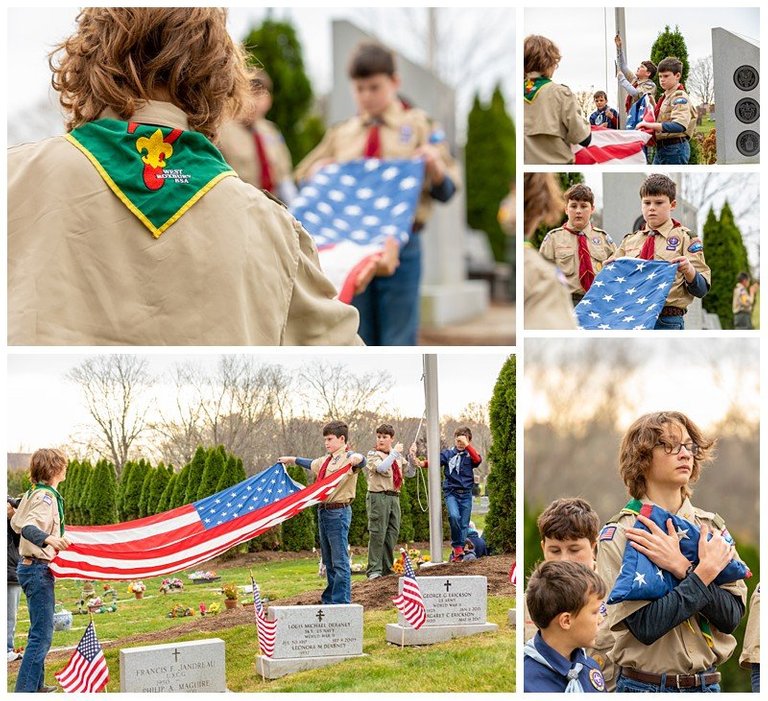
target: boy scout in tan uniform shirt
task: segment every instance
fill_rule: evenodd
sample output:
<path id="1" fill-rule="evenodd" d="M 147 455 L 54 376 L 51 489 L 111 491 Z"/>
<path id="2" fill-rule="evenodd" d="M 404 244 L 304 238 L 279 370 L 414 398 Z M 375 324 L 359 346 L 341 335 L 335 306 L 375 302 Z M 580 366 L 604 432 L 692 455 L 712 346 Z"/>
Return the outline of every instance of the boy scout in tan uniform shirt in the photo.
<path id="1" fill-rule="evenodd" d="M 550 82 L 540 88 L 531 102 L 526 101 L 524 107 L 524 155 L 526 164 L 571 164 L 575 159 L 570 144 L 578 144 L 591 135 L 590 123 L 579 111 L 575 96 L 567 86 Z M 538 78 L 540 74 L 532 73 L 525 78 Z"/>
<path id="2" fill-rule="evenodd" d="M 324 503 L 326 504 L 349 504 L 355 499 L 358 473 L 353 470 L 331 494 Z M 331 454 L 331 460 L 326 469 L 325 476 L 335 473 L 344 467 L 349 463 L 347 456 L 351 457 L 355 452 L 349 452 L 346 445 Z M 316 477 L 328 458 L 327 454 L 312 461 L 310 469 Z"/>
<path id="3" fill-rule="evenodd" d="M 624 668 L 657 675 L 696 674 L 721 665 L 731 656 L 736 646 L 735 638 L 712 627 L 712 647 L 709 646 L 699 624 L 698 616 L 693 616 L 667 633 L 650 645 L 643 644 L 632 634 L 624 621 L 627 617 L 650 602 L 647 601 L 625 601 L 608 606 L 608 624 L 614 640 L 609 656 L 616 668 Z M 600 539 L 598 543 L 598 573 L 612 587 L 619 574 L 627 541 L 625 531 L 635 524 L 637 513 L 623 511 L 609 522 L 618 526 L 610 540 Z M 677 515 L 701 527 L 704 523 L 715 533 L 726 527 L 719 515 L 696 508 L 686 497 Z M 746 606 L 746 586 L 743 579 L 720 587 L 740 598 Z M 642 499 L 642 503 L 651 503 L 646 499 Z"/>
<path id="4" fill-rule="evenodd" d="M 746 628 L 744 635 L 743 646 L 742 652 L 739 659 L 739 666 L 745 669 L 751 669 L 753 664 L 760 665 L 760 583 L 758 585 L 754 591 L 750 600 L 749 611 Z"/>
<path id="5" fill-rule="evenodd" d="M 395 159 L 410 159 L 419 147 L 430 143 L 430 136 L 438 130 L 426 113 L 417 108 L 405 109 L 400 101 L 395 100 L 385 110 L 380 121 L 380 150 L 382 158 Z M 294 173 L 295 179 L 300 182 L 308 179 L 314 165 L 319 161 L 326 159 L 341 163 L 363 157 L 370 128 L 375 122 L 365 115 L 357 115 L 330 128 L 321 141 L 297 166 Z M 415 228 L 422 228 L 430 217 L 433 204 L 430 194 L 431 184 L 426 176 L 415 218 Z M 461 181 L 458 165 L 452 157 L 444 139 L 435 145 L 439 150 L 448 175 L 458 189 Z"/>
<path id="6" fill-rule="evenodd" d="M 9 149 L 8 159 L 8 340 L 10 345 L 336 345 L 357 344 L 358 310 L 335 299 L 336 291 L 320 270 L 316 247 L 301 225 L 283 208 L 235 176 L 222 178 L 156 240 L 112 191 L 83 153 L 61 136 Z M 133 121 L 189 130 L 187 115 L 173 104 L 153 101 L 136 111 Z M 118 119 L 109 109 L 101 116 Z"/>
<path id="7" fill-rule="evenodd" d="M 538 251 L 544 259 L 556 265 L 567 279 L 569 293 L 583 296 L 586 292 L 583 287 L 579 278 L 579 259 L 578 236 L 583 235 L 587 237 L 587 244 L 595 277 L 602 268 L 604 263 L 616 250 L 616 245 L 606 232 L 593 226 L 590 221 L 582 232 L 575 233 L 564 226 L 548 231 Z"/>
<path id="8" fill-rule="evenodd" d="M 524 325 L 526 329 L 576 329 L 576 324 L 571 299 L 565 279 L 552 264 L 546 261 L 535 249 L 532 243 L 526 241 L 524 245 Z"/>
<path id="9" fill-rule="evenodd" d="M 660 123 L 669 122 L 675 122 L 685 126 L 685 132 L 656 132 L 655 138 L 658 145 L 663 145 L 665 141 L 673 140 L 678 141 L 682 136 L 693 137 L 696 125 L 696 112 L 687 93 L 681 86 L 677 87 L 664 93 L 663 100 L 658 107 L 655 121 Z"/>
<path id="10" fill-rule="evenodd" d="M 252 125 L 231 120 L 224 123 L 216 143 L 223 156 L 243 181 L 260 189 L 264 187 L 261 181 L 261 165 L 254 138 L 254 131 L 260 135 L 264 144 L 268 162 L 275 188 L 273 194 L 278 195 L 277 186 L 284 181 L 292 179 L 292 159 L 284 140 L 276 125 L 265 119 L 258 119 Z"/>
<path id="11" fill-rule="evenodd" d="M 704 259 L 703 246 L 700 239 L 674 219 L 669 219 L 657 230 L 654 253 L 654 260 L 671 260 L 677 257 L 684 256 L 690 260 L 695 270 L 703 276 L 707 283 L 711 285 L 711 271 Z M 648 235 L 648 229 L 627 234 L 609 260 L 613 260 L 622 257 L 638 258 Z M 695 297 L 687 289 L 684 275 L 678 271 L 665 303 L 665 307 L 674 307 L 685 311 Z"/>
<path id="12" fill-rule="evenodd" d="M 50 535 L 61 536 L 61 521 L 58 508 L 57 500 L 50 490 L 45 488 L 32 488 L 24 495 L 11 521 L 11 526 L 17 533 L 21 533 L 22 527 L 32 525 Z M 50 562 L 58 552 L 50 545 L 40 548 L 22 536 L 20 540 L 19 551 L 20 558 L 33 558 Z"/>

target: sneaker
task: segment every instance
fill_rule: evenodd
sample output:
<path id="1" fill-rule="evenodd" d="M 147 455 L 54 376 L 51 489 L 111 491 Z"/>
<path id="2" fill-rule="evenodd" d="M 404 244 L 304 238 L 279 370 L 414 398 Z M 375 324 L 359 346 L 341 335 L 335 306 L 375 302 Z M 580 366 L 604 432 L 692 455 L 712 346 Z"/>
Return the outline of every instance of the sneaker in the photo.
<path id="1" fill-rule="evenodd" d="M 449 562 L 462 562 L 464 554 L 463 548 L 459 547 L 456 547 L 451 554 Z"/>
<path id="2" fill-rule="evenodd" d="M 10 650 L 7 654 L 7 660 L 9 663 L 12 662 L 19 660 L 22 658 L 22 654 L 17 652 L 14 650 Z"/>
<path id="3" fill-rule="evenodd" d="M 54 686 L 43 685 L 43 686 L 38 689 L 36 693 L 47 693 L 58 692 L 58 687 Z"/>
<path id="4" fill-rule="evenodd" d="M 378 573 L 373 573 L 370 575 L 368 575 L 367 579 L 370 580 L 376 579 L 382 577 L 382 574 Z"/>

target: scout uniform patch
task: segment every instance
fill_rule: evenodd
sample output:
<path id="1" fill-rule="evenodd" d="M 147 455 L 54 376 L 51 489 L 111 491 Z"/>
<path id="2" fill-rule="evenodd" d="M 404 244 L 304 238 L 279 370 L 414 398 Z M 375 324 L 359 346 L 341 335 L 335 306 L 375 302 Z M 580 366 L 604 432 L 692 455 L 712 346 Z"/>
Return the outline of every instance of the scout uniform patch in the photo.
<path id="1" fill-rule="evenodd" d="M 605 690 L 605 684 L 604 679 L 600 671 L 596 669 L 591 669 L 589 673 L 589 680 L 592 685 L 597 691 L 602 692 Z"/>
<path id="2" fill-rule="evenodd" d="M 703 244 L 699 239 L 695 239 L 689 246 L 687 250 L 690 252 L 695 253 L 703 250 Z"/>
<path id="3" fill-rule="evenodd" d="M 526 79 L 524 85 L 524 98 L 527 103 L 532 103 L 540 89 L 545 85 L 553 81 L 549 78 L 541 76 L 534 79 Z"/>
<path id="4" fill-rule="evenodd" d="M 206 137 L 197 132 L 109 119 L 101 119 L 79 126 L 65 137 L 88 158 L 109 187 L 121 201 L 157 238 L 187 211 L 220 180 L 236 174 Z"/>

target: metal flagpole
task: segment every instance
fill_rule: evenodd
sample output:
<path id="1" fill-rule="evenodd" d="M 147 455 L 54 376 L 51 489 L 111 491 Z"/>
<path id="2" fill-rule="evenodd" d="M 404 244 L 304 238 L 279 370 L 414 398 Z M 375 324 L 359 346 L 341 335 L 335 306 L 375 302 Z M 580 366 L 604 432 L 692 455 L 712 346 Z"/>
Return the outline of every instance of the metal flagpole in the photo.
<path id="1" fill-rule="evenodd" d="M 615 34 L 621 35 L 624 56 L 628 64 L 628 46 L 625 22 L 625 9 L 622 7 L 615 7 Z M 619 129 L 625 129 L 627 116 L 623 107 L 622 98 L 622 89 L 617 78 L 617 100 L 619 103 L 616 107 L 619 117 Z"/>
<path id="2" fill-rule="evenodd" d="M 424 360 L 426 420 L 427 455 L 429 463 L 428 473 L 429 495 L 430 555 L 432 563 L 442 563 L 442 543 L 443 539 L 442 528 L 440 447 L 440 436 L 437 373 L 437 356 L 433 354 L 424 354 Z"/>

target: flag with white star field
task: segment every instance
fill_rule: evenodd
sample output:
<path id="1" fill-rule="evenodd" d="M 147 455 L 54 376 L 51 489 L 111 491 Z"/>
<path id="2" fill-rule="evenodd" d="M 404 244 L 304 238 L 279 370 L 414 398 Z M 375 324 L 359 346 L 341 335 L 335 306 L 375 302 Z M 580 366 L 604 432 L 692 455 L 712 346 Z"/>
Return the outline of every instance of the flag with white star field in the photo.
<path id="1" fill-rule="evenodd" d="M 677 264 L 661 261 L 652 261 L 633 258 L 620 258 L 600 270 L 585 297 L 574 307 L 578 325 L 581 329 L 598 330 L 632 330 L 653 329 L 677 274 Z"/>
<path id="2" fill-rule="evenodd" d="M 307 508 L 326 500 L 350 474 L 351 463 L 306 487 L 293 481 L 282 464 L 278 463 L 239 483 L 208 497 L 163 513 L 124 523 L 87 527 L 67 527 L 66 536 L 73 544 L 66 550 L 60 551 L 49 566 L 56 578 L 75 578 L 91 580 L 131 580 L 177 572 L 201 564 L 287 520 Z"/>
<path id="3" fill-rule="evenodd" d="M 298 196 L 291 204 L 290 211 L 313 238 L 317 247 L 322 270 L 335 286 L 341 301 L 349 302 L 354 295 L 356 274 L 372 256 L 380 256 L 387 237 L 393 237 L 402 248 L 409 240 L 423 184 L 425 167 L 423 159 L 386 159 L 366 158 L 325 166 L 301 189 Z"/>
<path id="4" fill-rule="evenodd" d="M 620 572 L 608 599 L 608 604 L 616 604 L 622 601 L 653 600 L 661 598 L 674 589 L 680 581 L 672 574 L 656 566 L 649 558 L 631 546 L 627 539 Z M 654 504 L 632 500 L 625 506 L 625 511 L 641 514 L 655 523 L 666 534 L 668 533 L 667 520 L 670 519 L 679 539 L 681 552 L 694 566 L 698 564 L 698 547 L 700 535 L 699 526 Z M 751 573 L 745 563 L 734 557 L 714 580 L 715 584 L 720 585 L 751 577 Z M 599 537 L 599 543 L 611 540 L 615 537 L 618 527 L 615 523 L 604 526 Z M 730 545 L 735 543 L 726 528 L 719 533 Z M 638 518 L 633 525 L 633 528 L 651 532 Z"/>

